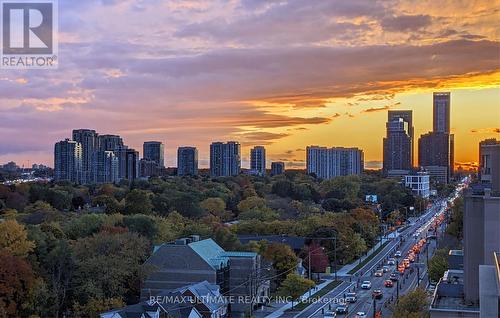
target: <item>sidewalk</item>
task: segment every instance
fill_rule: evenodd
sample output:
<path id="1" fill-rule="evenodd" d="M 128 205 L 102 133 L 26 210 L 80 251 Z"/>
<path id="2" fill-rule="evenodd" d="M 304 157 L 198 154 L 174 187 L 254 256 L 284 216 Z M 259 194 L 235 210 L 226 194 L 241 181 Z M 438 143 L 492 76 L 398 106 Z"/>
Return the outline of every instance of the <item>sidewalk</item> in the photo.
<path id="1" fill-rule="evenodd" d="M 367 254 L 354 262 L 343 267 L 336 274 L 340 277 L 345 276 L 351 276 L 347 274 L 350 270 L 356 266 L 366 258 L 370 256 L 374 252 L 385 242 L 396 238 L 401 234 L 396 231 L 390 233 L 366 253 Z M 316 294 L 334 280 L 330 278 L 326 278 L 324 282 L 316 286 L 312 289 L 303 294 L 299 299 L 299 301 L 294 302 L 295 305 L 303 299 L 306 299 Z M 283 315 L 286 311 L 292 307 L 292 303 L 289 302 L 278 308 L 273 312 L 264 318 L 277 318 Z M 332 278 L 332 273 L 327 276 Z"/>
<path id="2" fill-rule="evenodd" d="M 314 295 L 325 287 L 334 280 L 330 279 L 327 279 L 322 283 L 316 286 L 312 289 L 303 294 L 299 299 L 299 301 L 295 301 L 293 305 L 297 305 L 301 300 L 306 299 Z M 278 309 L 265 317 L 266 318 L 276 318 L 282 316 L 286 310 L 292 308 L 292 303 L 288 302 Z"/>
<path id="3" fill-rule="evenodd" d="M 363 256 L 352 263 L 344 266 L 339 270 L 338 269 L 337 275 L 340 276 L 352 276 L 348 273 L 360 263 L 362 262 L 378 249 L 384 242 L 389 241 L 393 239 L 399 237 L 400 233 L 396 231 L 392 232 L 392 233 L 388 234 L 386 238 L 384 238 L 380 241 L 371 249 Z"/>

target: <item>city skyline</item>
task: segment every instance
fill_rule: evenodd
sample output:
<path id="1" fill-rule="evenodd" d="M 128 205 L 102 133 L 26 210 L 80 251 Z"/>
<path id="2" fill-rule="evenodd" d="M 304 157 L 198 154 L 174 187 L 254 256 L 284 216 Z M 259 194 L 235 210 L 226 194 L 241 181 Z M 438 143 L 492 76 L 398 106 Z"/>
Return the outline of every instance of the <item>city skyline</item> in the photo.
<path id="1" fill-rule="evenodd" d="M 142 3 L 108 1 L 104 3 L 64 1 L 60 2 L 60 68 L 56 70 L 38 72 L 2 71 L 0 113 L 0 162 L 15 161 L 22 165 L 35 162 L 51 164 L 52 141 L 66 139 L 66 132 L 77 126 L 121 135 L 132 148 L 140 149 L 144 140 L 160 140 L 166 144 L 166 166 L 175 166 L 177 147 L 190 144 L 200 149 L 200 167 L 208 167 L 208 144 L 214 140 L 240 140 L 244 162 L 248 162 L 250 148 L 257 144 L 266 146 L 270 161 L 286 161 L 290 167 L 305 168 L 305 147 L 312 143 L 327 146 L 359 147 L 365 151 L 367 168 L 380 168 L 382 159 L 382 140 L 386 110 L 408 109 L 414 112 L 415 137 L 432 130 L 432 91 L 451 92 L 451 131 L 456 137 L 456 163 L 477 162 L 479 140 L 498 137 L 500 133 L 499 83 L 497 9 L 494 2 L 448 3 L 423 2 L 416 8 L 411 1 L 365 2 L 332 1 L 315 3 L 289 1 L 278 5 L 264 2 L 232 1 L 228 3 L 195 1 Z M 75 20 L 88 22 L 76 27 Z"/>

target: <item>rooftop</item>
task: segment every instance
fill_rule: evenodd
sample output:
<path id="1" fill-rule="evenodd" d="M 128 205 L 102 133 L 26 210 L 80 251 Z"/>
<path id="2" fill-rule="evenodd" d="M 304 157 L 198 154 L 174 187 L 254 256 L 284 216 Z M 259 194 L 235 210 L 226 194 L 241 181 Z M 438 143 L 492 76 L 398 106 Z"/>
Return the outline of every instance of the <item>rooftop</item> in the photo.
<path id="1" fill-rule="evenodd" d="M 479 312 L 479 307 L 477 306 L 466 304 L 464 298 L 463 283 L 449 283 L 445 281 L 440 280 L 434 293 L 430 308 L 431 310 L 442 311 L 449 311 L 472 312 Z"/>
<path id="2" fill-rule="evenodd" d="M 449 255 L 459 256 L 463 256 L 464 254 L 463 255 L 463 250 L 450 250 L 449 253 Z"/>

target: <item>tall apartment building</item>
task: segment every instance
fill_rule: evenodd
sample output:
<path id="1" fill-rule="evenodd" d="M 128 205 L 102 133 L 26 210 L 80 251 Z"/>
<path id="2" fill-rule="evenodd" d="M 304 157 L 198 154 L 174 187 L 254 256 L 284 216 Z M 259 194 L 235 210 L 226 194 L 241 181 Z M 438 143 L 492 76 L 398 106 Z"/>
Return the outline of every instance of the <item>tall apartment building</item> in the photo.
<path id="1" fill-rule="evenodd" d="M 415 157 L 414 154 L 414 147 L 415 143 L 414 136 L 413 115 L 411 110 L 392 110 L 388 111 L 388 122 L 397 121 L 401 119 L 408 124 L 408 134 L 410 138 L 410 158 L 411 166 L 413 166 Z"/>
<path id="2" fill-rule="evenodd" d="M 118 148 L 125 146 L 121 137 L 117 135 L 99 135 L 98 137 L 99 147 L 100 151 L 113 151 Z"/>
<path id="3" fill-rule="evenodd" d="M 93 181 L 97 183 L 114 183 L 119 181 L 119 162 L 118 158 L 113 151 L 98 151 L 94 153 L 93 168 Z"/>
<path id="4" fill-rule="evenodd" d="M 419 166 L 427 170 L 431 176 L 433 178 L 442 183 L 448 183 L 450 177 L 453 173 L 453 135 L 441 132 L 430 132 L 420 137 L 418 146 L 419 152 L 418 156 L 419 158 Z"/>
<path id="5" fill-rule="evenodd" d="M 252 149 L 251 148 L 250 157 L 250 171 L 251 173 L 256 175 L 263 176 L 266 174 L 266 151 L 264 147 L 260 146 L 257 146 Z"/>
<path id="6" fill-rule="evenodd" d="M 68 181 L 76 183 L 81 183 L 82 171 L 82 148 L 80 143 L 68 139 L 56 143 L 54 149 L 54 177 L 56 181 Z"/>
<path id="7" fill-rule="evenodd" d="M 158 164 L 154 161 L 145 159 L 141 159 L 139 162 L 140 174 L 139 172 L 140 177 L 155 177 L 160 176 L 161 172 L 161 170 Z"/>
<path id="8" fill-rule="evenodd" d="M 179 147 L 178 150 L 177 157 L 178 175 L 181 176 L 191 175 L 192 176 L 198 175 L 198 152 L 197 148 L 193 147 Z"/>
<path id="9" fill-rule="evenodd" d="M 222 177 L 235 176 L 240 174 L 241 170 L 241 145 L 237 142 L 229 142 L 225 143 L 219 142 L 213 142 L 210 147 L 210 175 L 213 177 Z"/>
<path id="10" fill-rule="evenodd" d="M 392 116 L 386 124 L 386 136 L 383 141 L 383 170 L 386 175 L 396 174 L 401 175 L 406 175 L 412 168 L 412 142 L 409 122 L 402 117 L 396 118 Z"/>
<path id="11" fill-rule="evenodd" d="M 479 174 L 479 179 L 481 183 L 487 185 L 491 188 L 494 193 L 500 192 L 500 141 L 493 139 L 486 139 L 480 143 Z"/>
<path id="12" fill-rule="evenodd" d="M 364 156 L 363 151 L 357 148 L 348 148 L 338 147 L 330 148 L 315 146 L 309 146 L 306 151 L 307 173 L 310 174 L 314 174 L 318 177 L 324 179 L 328 179 L 340 176 L 354 175 L 358 175 L 362 173 L 364 168 Z"/>
<path id="13" fill-rule="evenodd" d="M 164 166 L 164 145 L 162 142 L 154 141 L 150 141 L 148 142 L 144 142 L 143 147 L 143 158 L 147 160 L 156 162 L 159 166 L 161 168 L 165 167 Z"/>
<path id="14" fill-rule="evenodd" d="M 81 181 L 80 183 L 84 184 L 93 182 L 93 168 L 92 168 L 94 152 L 98 151 L 98 135 L 95 130 L 85 129 L 79 129 L 77 130 L 73 130 L 72 136 L 72 140 L 77 142 L 81 144 L 82 150 L 82 170 Z"/>
<path id="15" fill-rule="evenodd" d="M 433 131 L 440 133 L 450 133 L 450 92 L 433 92 Z"/>
<path id="16" fill-rule="evenodd" d="M 493 265 L 493 253 L 500 251 L 500 141 L 490 139 L 480 143 L 480 162 L 481 166 L 480 183 L 467 192 L 465 197 L 464 224 L 464 290 L 466 300 L 470 302 L 478 302 L 479 298 L 479 265 Z"/>
<path id="17" fill-rule="evenodd" d="M 121 180 L 125 179 L 131 181 L 138 178 L 140 169 L 139 162 L 139 153 L 133 149 L 124 146 L 116 149 L 115 153 L 118 158 L 118 179 Z"/>
<path id="18" fill-rule="evenodd" d="M 421 136 L 418 147 L 419 151 L 419 166 L 427 170 L 432 178 L 437 181 L 447 184 L 454 173 L 454 135 L 450 133 L 450 93 L 440 93 L 438 92 L 433 94 L 433 131 Z"/>
<path id="19" fill-rule="evenodd" d="M 283 174 L 285 171 L 285 163 L 283 162 L 272 162 L 271 165 L 271 174 L 272 176 L 277 175 Z"/>

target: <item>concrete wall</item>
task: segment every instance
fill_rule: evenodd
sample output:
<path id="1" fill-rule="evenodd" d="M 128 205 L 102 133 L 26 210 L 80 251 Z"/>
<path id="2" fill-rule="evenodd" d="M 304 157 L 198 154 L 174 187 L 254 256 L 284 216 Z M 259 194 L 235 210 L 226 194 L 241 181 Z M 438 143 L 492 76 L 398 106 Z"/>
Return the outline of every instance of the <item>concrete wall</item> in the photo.
<path id="1" fill-rule="evenodd" d="M 478 303 L 479 299 L 479 265 L 493 265 L 493 253 L 500 250 L 500 197 L 491 197 L 488 193 L 484 196 L 473 195 L 469 193 L 465 197 L 464 224 L 464 288 L 466 301 Z"/>

